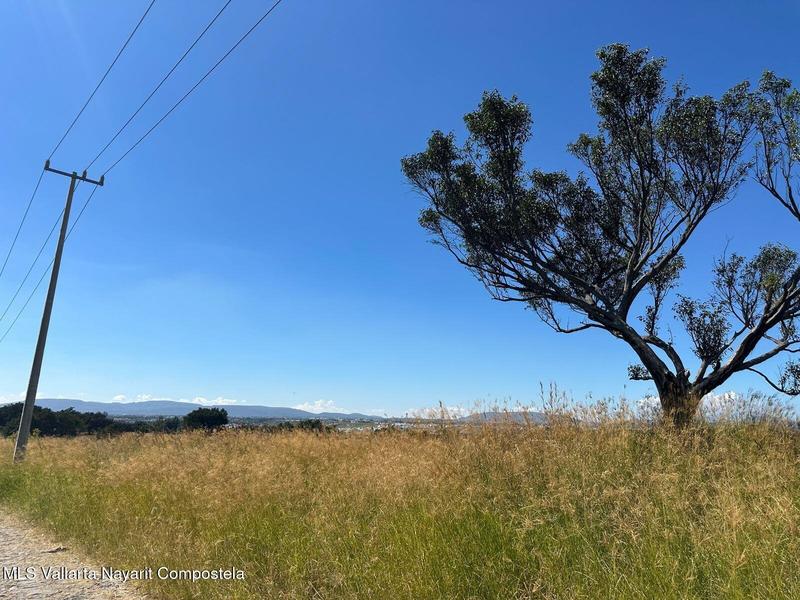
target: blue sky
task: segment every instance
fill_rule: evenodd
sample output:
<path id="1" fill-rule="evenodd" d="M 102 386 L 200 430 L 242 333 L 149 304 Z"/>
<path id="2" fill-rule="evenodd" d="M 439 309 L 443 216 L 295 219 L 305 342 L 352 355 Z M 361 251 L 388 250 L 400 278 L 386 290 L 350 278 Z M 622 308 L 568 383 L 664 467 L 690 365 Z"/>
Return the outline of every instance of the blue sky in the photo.
<path id="1" fill-rule="evenodd" d="M 312 1 L 285 0 L 275 13 L 156 133 L 114 170 L 87 210 L 66 249 L 39 394 L 110 402 L 114 397 L 224 400 L 272 405 L 313 405 L 394 414 L 439 403 L 468 406 L 478 401 L 538 402 L 539 384 L 553 382 L 575 395 L 642 397 L 651 387 L 626 381 L 627 346 L 600 332 L 558 336 L 520 307 L 493 302 L 474 279 L 427 239 L 415 221 L 422 202 L 402 179 L 398 159 L 422 148 L 432 128 L 463 132 L 461 116 L 475 106 L 486 88 L 517 95 L 531 106 L 535 131 L 527 153 L 528 167 L 577 171 L 564 146 L 596 125 L 589 99 L 589 76 L 596 66 L 595 49 L 619 40 L 667 57 L 669 78 L 683 77 L 695 93 L 718 93 L 744 79 L 756 80 L 765 67 L 800 81 L 791 45 L 800 22 L 800 6 L 793 2 L 636 2 Z M 0 191 L 4 217 L 0 222 L 0 251 L 6 251 L 42 163 L 146 6 L 146 1 L 31 1 L 1 4 L 0 71 L 6 84 L 0 99 Z M 224 2 L 159 0 L 94 100 L 54 158 L 54 167 L 80 170 L 126 118 Z M 796 241 L 798 226 L 754 185 L 747 184 L 732 205 L 711 216 L 687 251 L 686 292 L 703 293 L 712 260 L 725 248 L 749 254 L 766 241 Z M 106 167 L 174 102 L 270 4 L 259 0 L 234 0 L 219 22 L 98 166 Z M 68 180 L 47 174 L 0 287 L 0 304 L 7 302 L 61 208 Z M 0 348 L 0 397 L 11 400 L 25 390 L 43 299 L 44 285 Z M 758 381 L 740 376 L 725 389 L 758 388 Z"/>

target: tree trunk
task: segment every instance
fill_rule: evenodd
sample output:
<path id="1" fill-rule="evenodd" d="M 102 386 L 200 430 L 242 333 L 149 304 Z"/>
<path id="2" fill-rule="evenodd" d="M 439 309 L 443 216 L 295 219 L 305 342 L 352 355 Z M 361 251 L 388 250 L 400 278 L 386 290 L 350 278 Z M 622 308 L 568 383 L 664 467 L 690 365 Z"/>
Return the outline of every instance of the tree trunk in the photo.
<path id="1" fill-rule="evenodd" d="M 675 427 L 682 428 L 690 424 L 694 418 L 701 400 L 701 396 L 696 392 L 686 383 L 672 381 L 660 386 L 658 390 L 661 406 L 664 413 L 664 417 L 670 421 Z"/>

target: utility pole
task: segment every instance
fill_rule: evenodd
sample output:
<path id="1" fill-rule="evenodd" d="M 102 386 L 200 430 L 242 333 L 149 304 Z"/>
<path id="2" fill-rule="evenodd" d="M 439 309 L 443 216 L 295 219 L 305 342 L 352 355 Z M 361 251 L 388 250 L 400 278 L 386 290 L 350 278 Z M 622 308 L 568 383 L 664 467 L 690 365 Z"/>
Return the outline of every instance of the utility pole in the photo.
<path id="1" fill-rule="evenodd" d="M 45 163 L 44 170 L 71 178 L 66 201 L 47 294 L 30 376 L 26 397 L 22 413 L 14 451 L 14 461 L 19 463 L 24 457 L 29 436 L 46 342 L 65 240 L 68 229 L 69 219 L 76 182 L 81 181 L 100 186 L 104 186 L 104 176 L 100 177 L 99 181 L 89 179 L 85 170 L 80 176 L 74 171 L 70 173 L 51 168 L 49 158 Z"/>

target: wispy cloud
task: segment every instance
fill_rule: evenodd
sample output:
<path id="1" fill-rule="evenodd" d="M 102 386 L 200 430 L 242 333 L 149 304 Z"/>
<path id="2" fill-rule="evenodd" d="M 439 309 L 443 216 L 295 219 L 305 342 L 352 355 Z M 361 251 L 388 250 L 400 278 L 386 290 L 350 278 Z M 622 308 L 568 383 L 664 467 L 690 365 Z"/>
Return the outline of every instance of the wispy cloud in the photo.
<path id="1" fill-rule="evenodd" d="M 17 394 L 6 394 L 0 395 L 0 404 L 9 404 L 24 401 L 25 397 L 25 392 L 21 392 Z"/>
<path id="2" fill-rule="evenodd" d="M 718 412 L 723 412 L 731 410 L 743 399 L 742 395 L 733 391 L 727 391 L 719 394 L 708 394 L 702 399 L 703 407 L 707 410 Z"/>
<path id="3" fill-rule="evenodd" d="M 442 406 L 436 407 L 409 409 L 404 416 L 411 418 L 451 418 L 453 419 L 467 416 L 477 411 L 473 409 L 469 409 L 459 405 L 446 406 Z"/>
<path id="4" fill-rule="evenodd" d="M 188 401 L 192 403 L 204 405 L 226 405 L 241 404 L 241 401 L 234 399 L 225 398 L 221 396 L 219 396 L 213 399 L 209 399 L 204 397 L 200 397 L 198 396 Z M 187 401 L 187 400 L 182 399 L 179 401 Z"/>
<path id="5" fill-rule="evenodd" d="M 293 408 L 313 413 L 332 412 L 349 412 L 348 410 L 336 405 L 334 401 L 321 399 L 313 402 L 305 402 L 301 404 L 293 406 Z"/>
<path id="6" fill-rule="evenodd" d="M 172 401 L 173 399 L 169 397 L 157 397 L 151 394 L 137 394 L 134 399 L 129 401 L 136 402 L 159 401 Z"/>
<path id="7" fill-rule="evenodd" d="M 177 398 L 156 396 L 152 394 L 145 393 L 141 393 L 130 399 L 126 394 L 118 394 L 113 397 L 111 401 L 118 402 L 136 402 L 159 401 L 168 401 L 183 402 L 204 405 L 226 405 L 241 404 L 242 402 L 238 400 L 219 396 L 215 398 L 209 398 L 201 396 L 197 396 L 192 398 Z"/>
<path id="8" fill-rule="evenodd" d="M 728 410 L 734 407 L 742 399 L 742 395 L 734 391 L 727 391 L 719 393 L 710 393 L 702 398 L 700 406 L 701 410 L 722 411 Z M 640 409 L 651 410 L 659 410 L 661 407 L 659 398 L 653 394 L 640 399 L 637 403 Z"/>
<path id="9" fill-rule="evenodd" d="M 389 416 L 389 411 L 383 407 L 378 409 L 369 409 L 362 411 L 355 411 L 358 412 L 363 412 L 363 414 L 382 417 Z"/>

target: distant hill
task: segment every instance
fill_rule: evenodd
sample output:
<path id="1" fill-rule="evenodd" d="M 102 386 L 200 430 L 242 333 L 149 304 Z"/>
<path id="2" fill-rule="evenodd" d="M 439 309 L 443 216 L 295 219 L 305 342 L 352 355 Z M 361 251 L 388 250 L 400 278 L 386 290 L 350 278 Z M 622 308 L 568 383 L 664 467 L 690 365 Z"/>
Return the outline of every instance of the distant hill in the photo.
<path id="1" fill-rule="evenodd" d="M 195 403 L 172 401 L 112 402 L 94 402 L 71 399 L 37 399 L 36 405 L 58 411 L 70 408 L 80 412 L 102 412 L 112 417 L 127 416 L 137 417 L 182 416 L 201 406 Z M 253 405 L 216 405 L 226 410 L 230 418 L 295 419 L 354 420 L 381 420 L 383 418 L 359 413 L 315 413 L 287 407 L 273 407 Z"/>
<path id="2" fill-rule="evenodd" d="M 543 424 L 547 423 L 547 417 L 544 413 L 535 411 L 490 411 L 484 412 L 474 413 L 461 418 L 460 421 L 470 423 L 488 423 L 509 422 L 520 423 Z"/>

